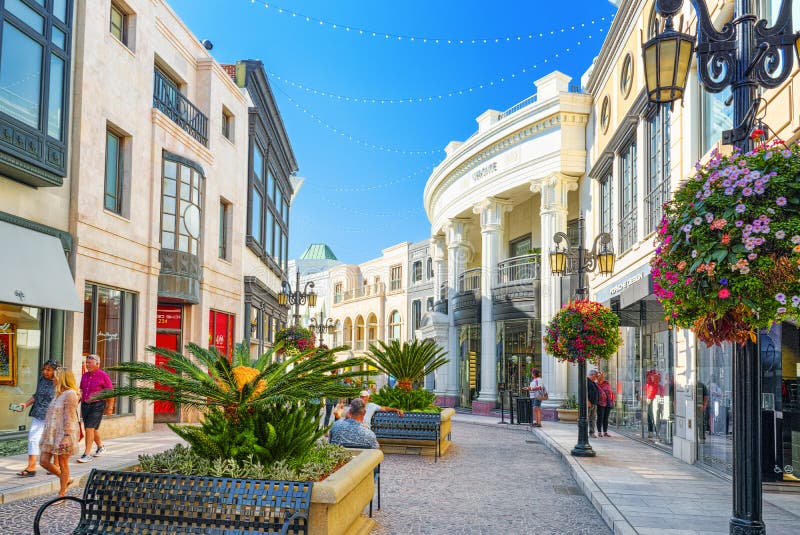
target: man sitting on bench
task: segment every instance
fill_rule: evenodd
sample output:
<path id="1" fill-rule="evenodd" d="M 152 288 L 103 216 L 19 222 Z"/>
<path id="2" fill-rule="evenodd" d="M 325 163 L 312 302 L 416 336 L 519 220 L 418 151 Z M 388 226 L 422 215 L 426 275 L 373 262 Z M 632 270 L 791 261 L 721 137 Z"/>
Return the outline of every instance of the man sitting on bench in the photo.
<path id="1" fill-rule="evenodd" d="M 357 398 L 350 403 L 347 417 L 338 420 L 334 423 L 329 432 L 329 443 L 343 445 L 350 447 L 373 449 L 379 448 L 378 442 L 374 433 L 363 425 L 366 412 L 365 402 L 361 399 Z"/>

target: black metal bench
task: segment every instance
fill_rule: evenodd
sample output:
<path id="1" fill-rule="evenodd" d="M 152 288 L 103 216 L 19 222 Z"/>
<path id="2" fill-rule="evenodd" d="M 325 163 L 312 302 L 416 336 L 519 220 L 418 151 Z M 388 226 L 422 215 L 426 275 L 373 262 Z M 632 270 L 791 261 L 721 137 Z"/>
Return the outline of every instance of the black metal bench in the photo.
<path id="1" fill-rule="evenodd" d="M 113 534 L 117 533 L 158 534 L 211 534 L 252 535 L 265 533 L 287 535 L 308 534 L 308 517 L 313 482 L 282 481 L 228 478 L 184 475 L 95 470 L 90 473 L 82 498 L 67 496 L 48 501 L 39 508 L 34 520 L 34 535 L 40 535 L 39 523 L 46 508 L 62 500 L 76 501 L 81 507 L 80 523 L 72 534 Z"/>
<path id="2" fill-rule="evenodd" d="M 441 418 L 440 413 L 407 412 L 402 416 L 395 412 L 379 411 L 373 415 L 371 422 L 371 429 L 378 439 L 399 439 L 429 441 L 435 441 L 435 450 L 434 455 L 436 463 L 440 454 L 440 440 Z"/>

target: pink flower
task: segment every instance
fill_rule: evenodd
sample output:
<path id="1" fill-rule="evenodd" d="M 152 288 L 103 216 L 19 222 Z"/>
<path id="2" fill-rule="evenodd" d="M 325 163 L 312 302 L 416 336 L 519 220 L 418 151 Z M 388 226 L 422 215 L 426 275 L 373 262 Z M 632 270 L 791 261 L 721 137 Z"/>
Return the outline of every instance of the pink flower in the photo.
<path id="1" fill-rule="evenodd" d="M 723 288 L 718 291 L 718 297 L 722 299 L 726 299 L 730 297 L 730 293 L 729 289 L 725 288 Z"/>

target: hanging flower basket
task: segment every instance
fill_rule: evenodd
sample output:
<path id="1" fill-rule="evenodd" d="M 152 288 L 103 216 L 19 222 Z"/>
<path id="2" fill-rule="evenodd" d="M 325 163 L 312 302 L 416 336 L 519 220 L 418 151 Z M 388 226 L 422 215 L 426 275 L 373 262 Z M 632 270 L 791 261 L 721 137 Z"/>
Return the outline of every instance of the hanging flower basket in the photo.
<path id="1" fill-rule="evenodd" d="M 594 301 L 579 300 L 567 304 L 554 316 L 546 328 L 544 339 L 546 351 L 560 360 L 574 363 L 582 360 L 596 363 L 601 360 L 607 360 L 615 353 L 622 343 L 619 327 L 619 317 L 608 308 Z"/>
<path id="2" fill-rule="evenodd" d="M 665 205 L 665 213 L 659 225 L 656 252 L 651 264 L 655 292 L 666 312 L 666 320 L 677 326 L 693 330 L 698 338 L 709 345 L 730 341 L 744 344 L 748 339 L 755 340 L 755 331 L 787 318 L 800 318 L 800 179 L 800 150 L 797 145 L 787 146 L 778 140 L 768 143 L 760 142 L 765 133 L 757 129 L 751 137 L 758 142 L 754 150 L 743 154 L 738 150 L 727 156 L 715 152 L 707 164 L 696 166 L 698 172 L 676 192 L 673 200 Z"/>
<path id="3" fill-rule="evenodd" d="M 278 352 L 282 354 L 294 355 L 299 354 L 315 346 L 315 335 L 314 330 L 300 326 L 291 326 L 278 330 L 275 336 L 275 343 L 283 342 L 283 346 Z"/>

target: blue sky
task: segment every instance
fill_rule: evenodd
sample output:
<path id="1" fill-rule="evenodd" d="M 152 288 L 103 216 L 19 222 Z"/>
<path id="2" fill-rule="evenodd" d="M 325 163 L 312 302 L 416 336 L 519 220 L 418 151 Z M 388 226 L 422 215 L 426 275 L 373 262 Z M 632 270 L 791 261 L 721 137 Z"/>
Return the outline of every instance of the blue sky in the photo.
<path id="1" fill-rule="evenodd" d="M 199 39 L 211 39 L 215 58 L 223 64 L 246 58 L 263 60 L 299 165 L 299 175 L 307 179 L 292 205 L 289 256 L 296 259 L 311 242 L 327 242 L 342 262 L 357 263 L 379 256 L 381 249 L 398 242 L 428 239 L 431 230 L 422 206 L 422 191 L 432 168 L 444 159 L 444 148 L 450 140 L 464 140 L 477 130 L 475 118 L 489 108 L 503 110 L 535 92 L 533 81 L 557 69 L 569 74 L 576 85 L 601 47 L 616 8 L 604 0 L 549 1 L 411 0 L 405 2 L 293 0 L 169 0 L 171 6 Z"/>

